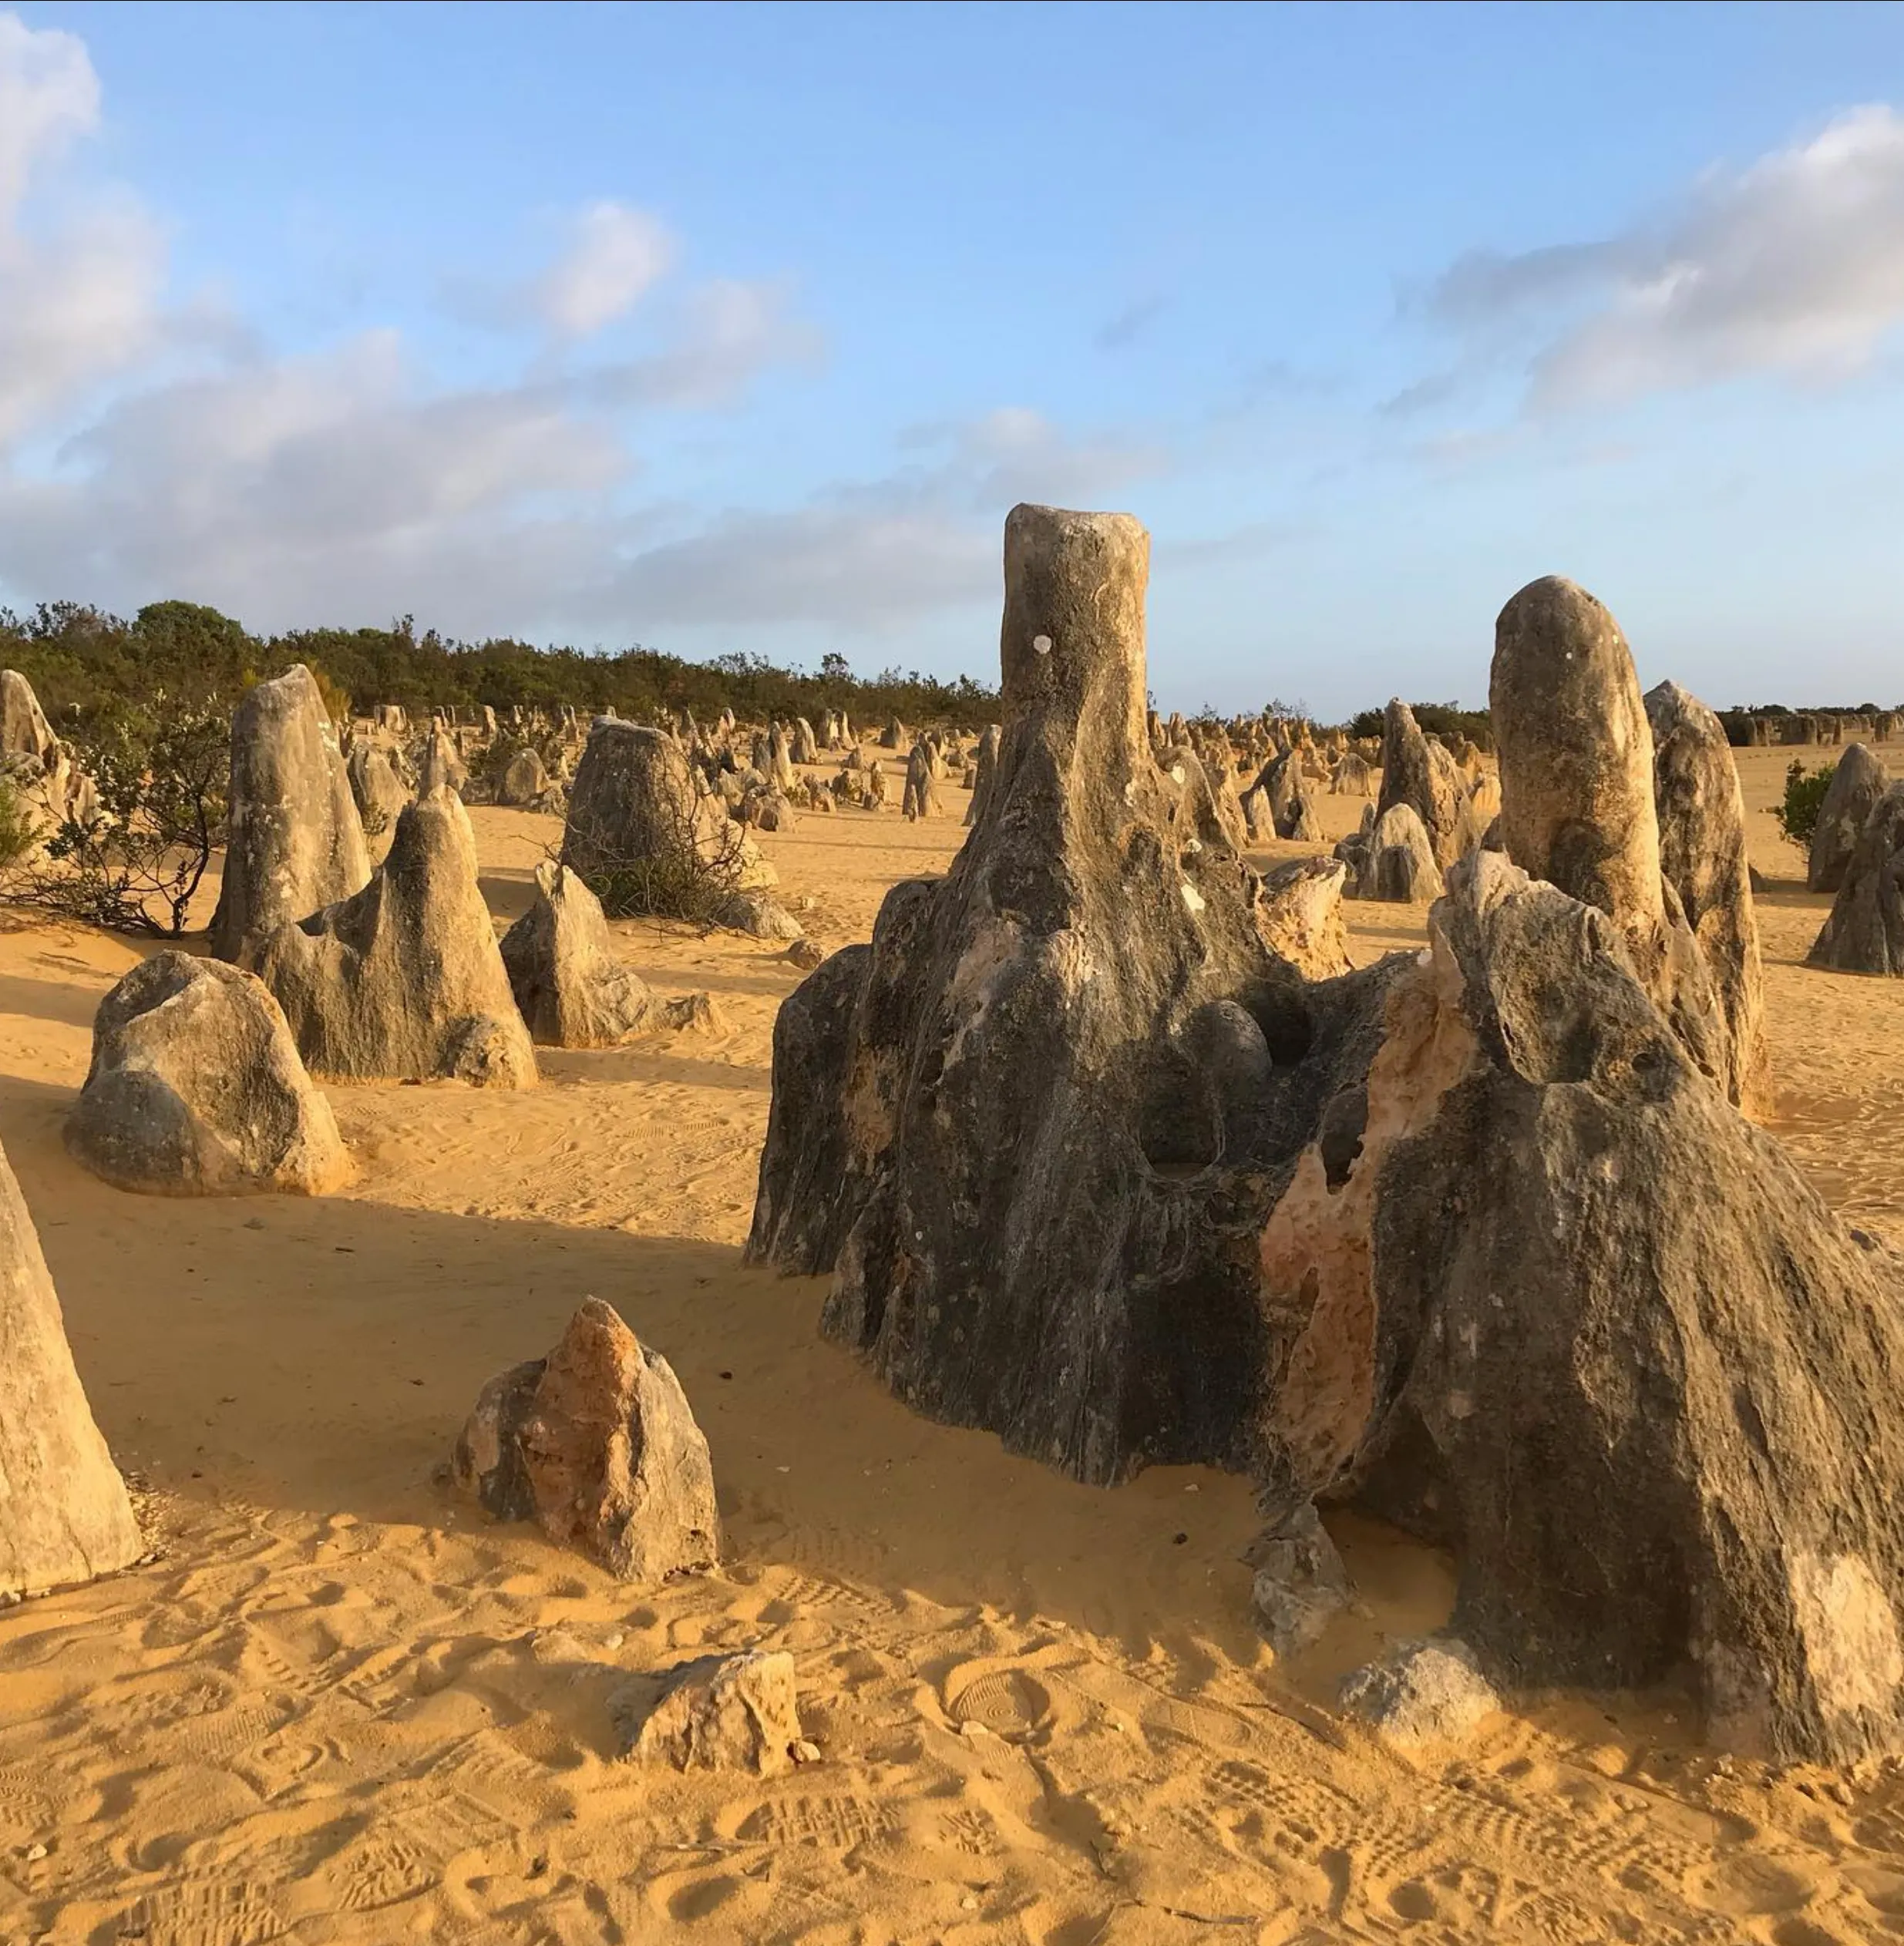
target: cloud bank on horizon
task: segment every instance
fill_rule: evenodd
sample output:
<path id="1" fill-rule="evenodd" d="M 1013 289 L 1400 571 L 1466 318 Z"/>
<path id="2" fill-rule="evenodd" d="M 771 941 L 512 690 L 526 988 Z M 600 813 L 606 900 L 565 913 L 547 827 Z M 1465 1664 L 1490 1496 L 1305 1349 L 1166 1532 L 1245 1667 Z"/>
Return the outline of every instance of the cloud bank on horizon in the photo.
<path id="1" fill-rule="evenodd" d="M 1846 106 L 1761 153 L 1663 183 L 1599 233 L 1495 250 L 1468 240 L 1424 273 L 1406 272 L 1368 338 L 1280 353 L 1269 340 L 1303 288 L 1292 277 L 1223 363 L 1194 351 L 1196 275 L 1139 277 L 1063 342 L 1046 308 L 1028 301 L 1024 334 L 957 349 L 860 328 L 859 293 L 777 255 L 710 274 L 696 236 L 641 197 L 638 160 L 566 209 L 540 208 L 533 260 L 417 266 L 426 295 L 335 328 L 288 330 L 214 274 L 186 275 L 177 238 L 194 215 L 140 190 L 137 144 L 113 142 L 113 100 L 82 34 L 0 12 L 0 591 L 19 603 L 66 595 L 123 610 L 169 595 L 207 601 L 261 627 L 378 621 L 407 611 L 449 633 L 812 654 L 829 645 L 872 662 L 985 669 L 1002 514 L 1018 499 L 1132 506 L 1156 531 L 1153 620 L 1201 647 L 1152 671 L 1166 702 L 1244 707 L 1276 691 L 1341 711 L 1388 694 L 1474 694 L 1494 610 L 1520 581 L 1572 563 L 1569 509 L 1591 558 L 1633 563 L 1644 614 L 1718 704 L 1757 666 L 1701 639 L 1698 602 L 1621 519 L 1654 496 L 1711 504 L 1689 555 L 1717 564 L 1760 551 L 1756 523 L 1793 524 L 1752 471 L 1760 427 L 1872 417 L 1871 398 L 1896 398 L 1895 333 L 1904 315 L 1904 118 L 1883 103 Z M 1835 632 L 1844 663 L 1798 640 L 1792 682 L 1842 701 L 1874 687 L 1886 650 L 1882 589 Z M 1813 483 L 1823 501 L 1887 494 L 1893 513 L 1904 471 L 1851 440 Z M 807 398 L 853 382 L 854 437 L 806 439 Z M 1818 606 L 1802 573 L 1788 603 L 1794 630 Z M 988 319 L 949 318 L 947 335 L 986 338 Z M 1465 553 L 1454 525 L 1465 516 L 1484 539 Z M 1732 625 L 1722 584 L 1707 627 Z M 1634 627 L 1621 586 L 1599 590 Z"/>

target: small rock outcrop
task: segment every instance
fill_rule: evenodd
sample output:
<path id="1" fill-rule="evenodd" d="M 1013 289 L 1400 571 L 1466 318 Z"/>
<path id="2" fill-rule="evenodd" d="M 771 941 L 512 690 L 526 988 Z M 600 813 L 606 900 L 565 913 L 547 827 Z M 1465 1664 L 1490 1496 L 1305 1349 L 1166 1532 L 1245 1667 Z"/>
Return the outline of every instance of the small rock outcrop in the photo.
<path id="1" fill-rule="evenodd" d="M 1807 888 L 1815 892 L 1835 894 L 1841 889 L 1858 843 L 1872 813 L 1892 781 L 1883 761 L 1861 742 L 1845 745 L 1835 765 L 1818 812 L 1808 857 Z"/>
<path id="2" fill-rule="evenodd" d="M 1294 860 L 1266 872 L 1256 906 L 1257 929 L 1269 949 L 1311 981 L 1330 979 L 1351 970 L 1342 902 L 1348 873 L 1347 865 L 1334 858 Z"/>
<path id="3" fill-rule="evenodd" d="M 786 1652 L 755 1651 L 701 1657 L 625 1686 L 611 1702 L 624 1740 L 624 1755 L 643 1763 L 667 1763 L 680 1770 L 740 1770 L 769 1777 L 791 1768 L 801 1740 L 793 1659 Z"/>
<path id="4" fill-rule="evenodd" d="M 576 1548 L 620 1580 L 643 1585 L 714 1565 L 719 1557 L 719 1522 L 708 1447 L 668 1362 L 637 1337 L 610 1305 L 587 1298 L 547 1357 L 510 1369 L 484 1386 L 449 1464 L 452 1481 L 500 1521 L 535 1520 L 556 1544 Z"/>
<path id="5" fill-rule="evenodd" d="M 967 828 L 976 823 L 984 808 L 984 802 L 996 768 L 1000 735 L 999 725 L 988 723 L 980 738 L 974 755 L 971 795 L 963 822 Z"/>
<path id="6" fill-rule="evenodd" d="M 922 740 L 915 744 L 908 758 L 902 800 L 902 815 L 910 822 L 937 814 L 939 808 L 935 786 L 933 767 L 929 746 Z"/>
<path id="7" fill-rule="evenodd" d="M 537 896 L 530 909 L 503 936 L 500 950 L 519 1010 L 535 1041 L 563 1048 L 612 1047 L 644 1032 L 714 1025 L 717 1018 L 711 998 L 704 993 L 675 1000 L 661 1000 L 631 968 L 618 964 L 600 903 L 576 874 L 559 863 L 544 862 L 536 869 Z"/>
<path id="8" fill-rule="evenodd" d="M 1653 738 L 1630 653 L 1615 618 L 1594 597 L 1568 580 L 1549 576 L 1520 590 L 1498 617 L 1489 707 L 1499 748 L 1502 800 L 1499 828 L 1505 852 L 1522 869 L 1607 915 L 1620 929 L 1651 992 L 1698 1064 L 1734 1094 L 1751 1064 L 1748 1051 L 1736 1046 L 1732 1021 L 1678 896 L 1663 872 Z"/>
<path id="9" fill-rule="evenodd" d="M 1866 818 L 1828 916 L 1808 956 L 1808 963 L 1821 968 L 1896 977 L 1904 976 L 1904 780 L 1889 785 Z"/>
<path id="10" fill-rule="evenodd" d="M 13 670 L 0 670 L 0 758 L 24 756 L 44 761 L 52 752 L 57 742 L 29 681 L 25 676 Z"/>
<path id="11" fill-rule="evenodd" d="M 1744 803 L 1731 750 L 1717 716 L 1678 684 L 1666 681 L 1646 694 L 1644 701 L 1653 742 L 1655 808 L 1659 826 L 1660 871 L 1704 961 L 1725 1027 L 1718 1047 L 1724 1065 L 1717 1077 L 1731 1100 L 1750 1109 L 1761 1103 L 1767 1087 L 1760 944 L 1751 883 Z"/>
<path id="12" fill-rule="evenodd" d="M 1357 888 L 1361 896 L 1372 900 L 1403 903 L 1426 903 L 1441 896 L 1444 886 L 1429 836 L 1411 804 L 1399 801 L 1378 816 L 1367 846 L 1367 865 Z"/>
<path id="13" fill-rule="evenodd" d="M 498 803 L 511 808 L 526 808 L 537 805 L 552 787 L 543 759 L 533 748 L 523 747 L 512 756 L 504 770 L 498 790 Z"/>
<path id="14" fill-rule="evenodd" d="M 385 862 L 362 892 L 278 931 L 257 950 L 257 970 L 282 1007 L 304 1060 L 313 1074 L 341 1078 L 456 1079 L 477 1085 L 526 1087 L 537 1078 L 533 1047 L 514 1000 L 478 880 L 476 850 L 466 812 L 453 792 L 442 788 L 404 809 Z"/>
<path id="15" fill-rule="evenodd" d="M 418 795 L 420 799 L 445 788 L 459 794 L 468 781 L 467 768 L 446 728 L 439 721 L 434 723 L 426 739 L 418 770 Z"/>
<path id="16" fill-rule="evenodd" d="M 279 1007 L 261 980 L 224 963 L 168 950 L 135 967 L 103 998 L 95 1019 L 91 1069 L 65 1127 L 66 1147 L 89 1170 L 120 1188 L 158 1194 L 220 1195 L 261 1191 L 321 1195 L 348 1179 L 351 1166 L 328 1101 L 311 1084 Z"/>
<path id="17" fill-rule="evenodd" d="M 1501 1699 L 1478 1667 L 1472 1651 L 1457 1638 L 1431 1638 L 1398 1643 L 1378 1661 L 1354 1672 L 1343 1683 L 1339 1699 L 1344 1711 L 1367 1724 L 1384 1742 L 1410 1753 L 1463 1743 L 1487 1718 L 1502 1709 Z"/>
<path id="18" fill-rule="evenodd" d="M 365 740 L 354 744 L 345 765 L 353 800 L 364 822 L 385 828 L 392 824 L 410 800 L 410 795 L 385 751 Z"/>
<path id="19" fill-rule="evenodd" d="M 0 1597 L 12 1600 L 127 1568 L 140 1558 L 146 1549 L 126 1489 L 92 1414 L 66 1339 L 61 1307 L 29 1213 L 7 1158 L 0 1152 Z"/>
<path id="20" fill-rule="evenodd" d="M 1398 699 L 1391 699 L 1385 713 L 1378 817 L 1400 805 L 1411 808 L 1427 835 L 1433 864 L 1443 871 L 1472 847 L 1473 836 L 1466 815 L 1467 783 L 1457 763 L 1444 746 L 1423 734 L 1411 708 Z"/>
<path id="21" fill-rule="evenodd" d="M 685 755 L 668 733 L 609 718 L 596 719 L 571 785 L 561 851 L 561 862 L 597 887 L 632 873 L 648 884 L 647 910 L 670 910 L 670 884 L 704 884 L 710 874 L 734 879 L 742 889 L 771 886 L 775 874 L 717 801 L 699 793 Z"/>
<path id="22" fill-rule="evenodd" d="M 370 878 L 370 864 L 363 828 L 335 733 L 309 670 L 298 664 L 281 677 L 255 684 L 234 712 L 227 845 L 220 896 L 210 928 L 210 949 L 219 959 L 242 962 L 276 931 L 362 889 Z"/>

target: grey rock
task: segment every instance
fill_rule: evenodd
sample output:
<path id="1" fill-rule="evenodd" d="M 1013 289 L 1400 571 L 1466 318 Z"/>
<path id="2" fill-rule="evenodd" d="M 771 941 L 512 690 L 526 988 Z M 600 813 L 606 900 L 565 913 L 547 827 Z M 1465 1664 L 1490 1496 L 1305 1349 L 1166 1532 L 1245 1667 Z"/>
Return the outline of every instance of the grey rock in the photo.
<path id="1" fill-rule="evenodd" d="M 478 880 L 474 841 L 462 802 L 446 788 L 403 811 L 385 862 L 362 891 L 271 936 L 257 953 L 257 971 L 282 1007 L 304 1062 L 314 1074 L 345 1078 L 457 1079 L 476 1085 L 530 1086 L 537 1077 L 532 1046 L 514 1000 Z"/>
<path id="2" fill-rule="evenodd" d="M 1869 814 L 1828 916 L 1808 956 L 1808 964 L 1835 970 L 1904 977 L 1904 781 L 1890 785 Z"/>
<path id="3" fill-rule="evenodd" d="M 125 1487 L 92 1414 L 66 1337 L 61 1307 L 30 1215 L 7 1158 L 0 1152 L 0 1595 L 16 1598 L 98 1577 L 133 1565 L 146 1548 Z"/>
<path id="4" fill-rule="evenodd" d="M 328 1101 L 311 1084 L 279 1007 L 261 980 L 225 964 L 168 950 L 135 967 L 103 999 L 95 1019 L 90 1071 L 65 1126 L 66 1147 L 88 1169 L 121 1188 L 158 1194 L 220 1195 L 261 1191 L 321 1195 L 341 1185 L 352 1169 Z"/>
<path id="5" fill-rule="evenodd" d="M 1383 1658 L 1351 1673 L 1342 1686 L 1339 1698 L 1344 1709 L 1366 1722 L 1383 1740 L 1411 1753 L 1463 1742 L 1488 1718 L 1502 1709 L 1501 1699 L 1477 1665 L 1472 1652 L 1459 1639 L 1441 1638 L 1399 1643 Z"/>
<path id="6" fill-rule="evenodd" d="M 1311 1504 L 1304 1503 L 1281 1526 L 1254 1544 L 1250 1557 L 1256 1569 L 1253 1585 L 1253 1609 L 1259 1629 L 1279 1657 L 1294 1655 L 1319 1638 L 1333 1618 L 1353 1599 L 1353 1589 L 1341 1557 Z"/>
<path id="7" fill-rule="evenodd" d="M 1808 889 L 1835 895 L 1841 889 L 1858 842 L 1872 811 L 1891 782 L 1885 765 L 1861 742 L 1852 742 L 1844 749 L 1835 765 L 1819 811 L 1808 855 Z"/>
<path id="8" fill-rule="evenodd" d="M 275 679 L 257 684 L 234 712 L 227 835 L 220 898 L 209 929 L 210 949 L 219 959 L 243 962 L 278 929 L 361 890 L 371 876 L 368 849 L 340 748 L 313 677 L 301 664 Z"/>

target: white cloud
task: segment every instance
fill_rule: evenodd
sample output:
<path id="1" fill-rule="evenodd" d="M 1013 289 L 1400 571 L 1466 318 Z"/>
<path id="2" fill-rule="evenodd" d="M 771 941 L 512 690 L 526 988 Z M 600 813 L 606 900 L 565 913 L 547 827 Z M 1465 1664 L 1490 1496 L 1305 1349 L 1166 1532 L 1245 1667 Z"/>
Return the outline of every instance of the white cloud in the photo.
<path id="1" fill-rule="evenodd" d="M 756 376 L 775 365 L 817 362 L 825 349 L 820 334 L 794 313 L 790 287 L 784 282 L 755 282 L 715 280 L 687 293 L 678 305 L 664 348 L 649 355 L 600 367 L 582 375 L 578 381 L 588 396 L 604 406 L 709 409 L 731 405 L 743 397 Z"/>
<path id="2" fill-rule="evenodd" d="M 165 241 L 157 224 L 130 197 L 109 198 L 71 209 L 49 235 L 29 228 L 23 220 L 35 180 L 73 139 L 94 132 L 99 123 L 99 85 L 82 42 L 59 29 L 31 30 L 14 14 L 0 14 L 0 444 L 50 418 L 101 376 L 126 366 L 151 350 L 162 331 L 159 301 L 165 273 Z"/>
<path id="3" fill-rule="evenodd" d="M 1859 371 L 1904 316 L 1904 119 L 1882 104 L 1845 112 L 1812 139 L 1768 154 L 1743 170 L 1713 170 L 1665 212 L 1608 239 L 1512 254 L 1476 252 L 1452 265 L 1428 294 L 1429 311 L 1486 347 L 1518 339 L 1528 354 L 1533 401 L 1552 407 L 1612 401 L 1764 371 L 1828 379 Z"/>
<path id="4" fill-rule="evenodd" d="M 546 272 L 535 290 L 536 308 L 551 329 L 570 339 L 589 337 L 628 313 L 673 266 L 676 254 L 674 239 L 658 220 L 644 212 L 608 200 L 593 203 L 576 219 L 571 246 Z"/>
<path id="5" fill-rule="evenodd" d="M 99 85 L 82 41 L 59 29 L 32 30 L 15 13 L 0 13 L 0 234 L 10 230 L 23 201 L 35 164 L 52 157 L 74 136 L 93 131 L 98 124 L 100 102 Z"/>

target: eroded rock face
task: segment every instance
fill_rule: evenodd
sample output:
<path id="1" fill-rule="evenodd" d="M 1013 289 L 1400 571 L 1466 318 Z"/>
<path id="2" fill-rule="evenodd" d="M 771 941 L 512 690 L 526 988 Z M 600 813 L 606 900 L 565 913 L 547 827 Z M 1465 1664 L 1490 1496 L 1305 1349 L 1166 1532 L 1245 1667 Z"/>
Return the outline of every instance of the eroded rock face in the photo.
<path id="1" fill-rule="evenodd" d="M 613 1707 L 624 1726 L 624 1754 L 643 1763 L 668 1764 L 678 1770 L 732 1770 L 772 1776 L 791 1768 L 800 1738 L 793 1658 L 784 1652 L 754 1651 L 698 1658 L 652 1678 L 638 1679 L 617 1696 Z"/>
<path id="2" fill-rule="evenodd" d="M 644 1585 L 714 1565 L 719 1555 L 719 1522 L 708 1447 L 668 1360 L 641 1343 L 613 1308 L 592 1296 L 584 1301 L 548 1357 L 510 1369 L 485 1386 L 450 1461 L 452 1482 L 501 1521 L 534 1519 L 557 1544 L 577 1548 L 620 1580 Z"/>
<path id="3" fill-rule="evenodd" d="M 668 1000 L 654 994 L 633 970 L 618 963 L 600 903 L 578 876 L 559 863 L 545 862 L 536 869 L 537 896 L 530 907 L 502 939 L 500 950 L 518 1007 L 536 1042 L 569 1049 L 609 1047 L 648 1032 L 716 1024 L 718 1017 L 709 995 L 703 993 Z"/>
<path id="4" fill-rule="evenodd" d="M 12 670 L 0 670 L 0 757 L 25 756 L 45 761 L 57 743 L 31 684 L 25 675 Z"/>
<path id="5" fill-rule="evenodd" d="M 999 725 L 987 724 L 981 736 L 975 752 L 971 795 L 963 822 L 968 828 L 977 822 L 995 770 L 1000 738 Z"/>
<path id="6" fill-rule="evenodd" d="M 668 733 L 608 718 L 597 718 L 571 785 L 561 853 L 561 862 L 592 881 L 632 871 L 693 875 L 713 868 L 734 876 L 742 889 L 771 886 L 776 876 L 717 802 L 698 792 L 686 756 Z"/>
<path id="7" fill-rule="evenodd" d="M 66 1147 L 89 1170 L 121 1188 L 163 1195 L 230 1195 L 262 1191 L 321 1195 L 348 1180 L 351 1167 L 328 1101 L 311 1084 L 281 1010 L 261 980 L 223 963 L 169 950 L 133 968 L 103 1000 L 95 1020 L 91 1070 L 65 1127 Z"/>
<path id="8" fill-rule="evenodd" d="M 1808 956 L 1809 965 L 1842 971 L 1904 977 L 1904 781 L 1890 785 L 1868 815 L 1828 918 Z"/>
<path id="9" fill-rule="evenodd" d="M 0 1594 L 16 1598 L 127 1568 L 146 1548 L 123 1482 L 92 1416 L 66 1336 L 61 1308 L 29 1214 L 7 1158 L 0 1153 Z"/>
<path id="10" fill-rule="evenodd" d="M 1455 1552 L 1460 1578 L 1452 1628 L 1492 1679 L 1515 1685 L 1644 1686 L 1691 1662 L 1714 1734 L 1778 1756 L 1842 1760 L 1898 1741 L 1904 1518 L 1890 1484 L 1904 1456 L 1904 1430 L 1889 1378 L 1904 1348 L 1897 1263 L 1843 1228 L 1775 1143 L 1745 1121 L 1690 1057 L 1610 919 L 1485 852 L 1458 865 L 1431 919 L 1431 959 L 1393 986 L 1356 1154 L 1333 1191 L 1324 1144 L 1305 1155 L 1263 1235 L 1268 1298 L 1308 1317 L 1264 1416 L 1265 1474 L 1295 1503 L 1317 1491 L 1343 1491 Z"/>
<path id="11" fill-rule="evenodd" d="M 1444 870 L 1472 845 L 1466 814 L 1467 782 L 1449 751 L 1422 733 L 1411 708 L 1398 699 L 1391 699 L 1385 715 L 1378 816 L 1401 805 L 1412 808 L 1428 838 L 1434 865 Z"/>
<path id="12" fill-rule="evenodd" d="M 1885 763 L 1862 743 L 1854 742 L 1843 748 L 1821 805 L 1808 856 L 1808 887 L 1811 891 L 1835 894 L 1841 889 L 1857 844 L 1872 812 L 1891 782 Z"/>
<path id="13" fill-rule="evenodd" d="M 533 748 L 524 747 L 514 755 L 506 768 L 498 794 L 498 802 L 506 806 L 524 808 L 537 805 L 551 788 L 551 782 L 541 757 Z"/>
<path id="14" fill-rule="evenodd" d="M 468 782 L 467 768 L 452 738 L 441 723 L 435 723 L 426 738 L 418 772 L 418 797 L 427 797 L 439 789 L 446 789 L 459 793 Z"/>
<path id="15" fill-rule="evenodd" d="M 1431 841 L 1411 804 L 1400 801 L 1380 813 L 1367 844 L 1367 866 L 1361 882 L 1361 896 L 1374 900 L 1404 903 L 1427 903 L 1442 895 L 1443 881 L 1436 862 Z"/>
<path id="16" fill-rule="evenodd" d="M 1472 1651 L 1456 1638 L 1401 1642 L 1378 1661 L 1354 1672 L 1341 1686 L 1341 1702 L 1346 1712 L 1362 1719 L 1384 1741 L 1410 1753 L 1466 1741 L 1486 1719 L 1502 1709 L 1500 1699 L 1478 1669 Z"/>
<path id="17" fill-rule="evenodd" d="M 1733 1091 L 1753 1065 L 1750 1051 L 1735 1047 L 1733 1025 L 1719 981 L 1694 936 L 1676 887 L 1663 872 L 1652 734 L 1629 648 L 1614 617 L 1593 596 L 1569 581 L 1551 576 L 1522 589 L 1498 617 L 1490 691 L 1491 715 L 1499 746 L 1502 802 L 1499 826 L 1506 853 L 1524 869 L 1607 915 L 1620 929 L 1648 988 L 1701 1068 Z"/>
<path id="18" fill-rule="evenodd" d="M 1366 1066 L 1385 971 L 1308 988 L 1257 933 L 1255 878 L 1232 852 L 1196 838 L 1146 736 L 1142 622 L 1148 537 L 1129 518 L 1020 506 L 1006 523 L 1003 713 L 997 765 L 975 825 L 944 879 L 899 884 L 883 904 L 872 943 L 833 955 L 783 1003 L 775 1030 L 774 1098 L 748 1256 L 834 1278 L 822 1328 L 863 1351 L 891 1386 L 921 1411 L 997 1431 L 1009 1444 L 1088 1480 L 1111 1481 L 1152 1458 L 1246 1463 L 1256 1400 L 1277 1360 L 1276 1324 L 1260 1310 L 1254 1237 L 1278 1167 L 1314 1129 L 1343 1070 Z"/>
<path id="19" fill-rule="evenodd" d="M 1661 871 L 1704 959 L 1725 1025 L 1717 1048 L 1725 1064 L 1717 1077 L 1731 1101 L 1750 1108 L 1760 1103 L 1767 1087 L 1760 947 L 1750 876 L 1744 803 L 1731 750 L 1717 716 L 1678 684 L 1666 681 L 1647 693 L 1644 701 L 1653 741 L 1655 804 L 1660 833 Z"/>
<path id="20" fill-rule="evenodd" d="M 902 800 L 902 813 L 909 822 L 936 815 L 939 808 L 935 784 L 935 769 L 929 746 L 922 740 L 915 743 L 908 759 Z"/>
<path id="21" fill-rule="evenodd" d="M 410 795 L 385 751 L 366 741 L 354 744 L 345 764 L 353 799 L 363 820 L 373 820 L 385 826 L 392 823 L 410 800 Z"/>
<path id="22" fill-rule="evenodd" d="M 227 840 L 220 898 L 210 928 L 210 950 L 221 960 L 244 961 L 274 932 L 364 888 L 371 874 L 367 845 L 339 745 L 314 678 L 301 664 L 281 677 L 254 685 L 234 712 Z"/>
<path id="23" fill-rule="evenodd" d="M 456 1079 L 476 1085 L 528 1086 L 537 1078 L 533 1048 L 513 995 L 479 887 L 473 837 L 462 802 L 446 788 L 419 800 L 401 813 L 385 862 L 361 892 L 274 933 L 257 952 L 257 970 L 282 1007 L 305 1064 L 315 1074 L 343 1078 Z"/>
<path id="24" fill-rule="evenodd" d="M 1348 873 L 1347 865 L 1334 858 L 1318 858 L 1293 861 L 1265 873 L 1256 912 L 1260 932 L 1271 951 L 1311 981 L 1330 979 L 1351 971 L 1342 902 Z"/>

